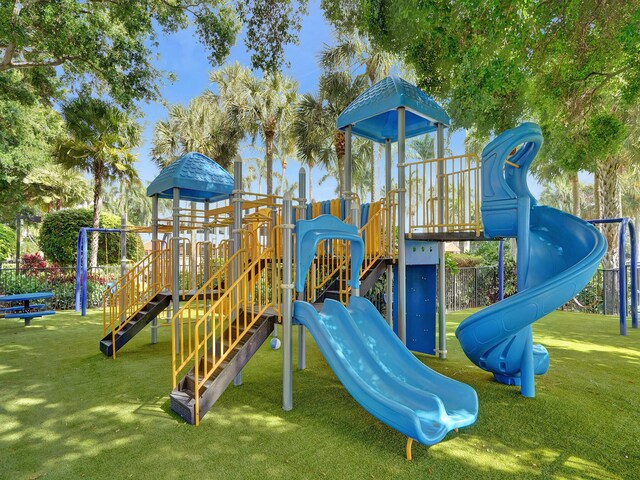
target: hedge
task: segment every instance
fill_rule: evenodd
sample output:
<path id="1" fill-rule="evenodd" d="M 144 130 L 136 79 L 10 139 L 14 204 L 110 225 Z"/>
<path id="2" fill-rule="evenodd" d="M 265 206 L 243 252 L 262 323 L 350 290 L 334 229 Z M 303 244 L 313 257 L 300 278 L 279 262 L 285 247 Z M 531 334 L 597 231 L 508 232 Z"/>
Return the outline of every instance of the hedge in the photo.
<path id="1" fill-rule="evenodd" d="M 12 228 L 2 224 L 0 224 L 0 262 L 7 260 L 11 255 L 15 254 L 16 240 L 16 233 Z"/>
<path id="2" fill-rule="evenodd" d="M 56 263 L 62 266 L 72 265 L 76 263 L 77 249 L 77 240 L 79 229 L 83 227 L 91 227 L 93 214 L 91 209 L 70 209 L 53 212 L 45 216 L 43 220 L 40 235 L 40 244 L 46 259 L 51 263 Z M 98 264 L 103 265 L 120 263 L 120 242 L 118 233 L 100 233 L 99 241 Z M 134 261 L 141 259 L 144 254 L 144 244 L 137 233 L 127 233 L 127 258 Z M 103 211 L 100 218 L 100 228 L 120 228 L 120 220 L 117 216 Z M 91 248 L 91 238 L 89 233 L 89 248 Z"/>

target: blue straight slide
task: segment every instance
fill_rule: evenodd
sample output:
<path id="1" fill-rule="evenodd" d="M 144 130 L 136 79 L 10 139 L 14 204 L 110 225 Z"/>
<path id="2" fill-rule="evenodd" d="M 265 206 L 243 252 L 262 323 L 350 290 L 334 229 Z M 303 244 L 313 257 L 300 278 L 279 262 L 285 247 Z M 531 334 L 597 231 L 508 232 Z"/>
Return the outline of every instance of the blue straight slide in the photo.
<path id="1" fill-rule="evenodd" d="M 607 248 L 607 242 L 603 235 L 590 224 L 574 216 L 550 207 L 537 205 L 527 186 L 527 172 L 542 143 L 542 135 L 538 126 L 530 122 L 500 134 L 482 152 L 483 222 L 486 235 L 490 237 L 517 237 L 518 293 L 486 308 L 465 319 L 456 330 L 456 335 L 469 359 L 481 368 L 494 374 L 496 380 L 507 384 L 522 385 L 524 396 L 534 396 L 533 374 L 545 374 L 549 367 L 549 355 L 542 345 L 532 345 L 531 324 L 569 301 L 583 289 L 594 275 Z M 512 149 L 521 146 L 515 154 Z"/>
<path id="2" fill-rule="evenodd" d="M 366 299 L 359 297 L 351 297 L 349 307 L 345 308 L 341 303 L 331 300 L 326 300 L 320 313 L 311 304 L 296 300 L 294 307 L 294 320 L 308 328 L 328 363 L 352 397 L 370 413 L 381 421 L 410 438 L 426 445 L 436 444 L 451 430 L 475 423 L 478 411 L 478 400 L 475 390 L 467 385 L 444 376 L 428 368 L 407 349 L 389 327 L 375 307 Z"/>

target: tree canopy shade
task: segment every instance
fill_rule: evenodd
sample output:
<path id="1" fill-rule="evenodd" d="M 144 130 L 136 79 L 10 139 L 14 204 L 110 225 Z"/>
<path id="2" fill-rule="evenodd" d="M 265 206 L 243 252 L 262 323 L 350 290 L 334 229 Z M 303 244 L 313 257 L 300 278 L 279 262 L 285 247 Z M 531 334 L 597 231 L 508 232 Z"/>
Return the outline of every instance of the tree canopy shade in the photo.
<path id="1" fill-rule="evenodd" d="M 68 86 L 76 86 L 86 82 L 103 89 L 120 105 L 128 108 L 136 99 L 152 99 L 158 96 L 158 81 L 161 74 L 152 64 L 152 54 L 157 46 L 157 29 L 171 33 L 191 26 L 207 50 L 210 63 L 217 66 L 226 59 L 240 29 L 242 20 L 247 24 L 246 46 L 254 52 L 252 59 L 253 67 L 274 71 L 284 63 L 284 45 L 295 42 L 301 17 L 306 11 L 307 0 L 252 0 L 248 1 L 234 0 L 57 0 L 53 1 L 15 0 L 0 2 L 0 71 L 36 69 L 40 72 L 28 78 L 50 95 L 58 70 Z"/>
<path id="2" fill-rule="evenodd" d="M 63 123 L 58 112 L 37 101 L 34 90 L 22 84 L 24 77 L 20 72 L 11 72 L 0 76 L 0 220 L 11 223 L 19 211 L 29 199 L 25 194 L 25 179 L 36 167 L 50 164 L 50 145 L 62 131 Z"/>
<path id="3" fill-rule="evenodd" d="M 121 178 L 137 179 L 137 173 L 133 166 L 137 158 L 129 151 L 138 145 L 140 138 L 140 126 L 130 119 L 126 113 L 109 103 L 99 99 L 83 97 L 65 103 L 62 107 L 62 113 L 67 125 L 68 133 L 57 140 L 54 146 L 54 156 L 58 163 L 67 168 L 76 168 L 89 172 L 93 178 L 93 228 L 99 227 L 103 198 L 103 182 L 108 179 Z M 98 232 L 92 232 L 91 267 L 97 266 Z"/>

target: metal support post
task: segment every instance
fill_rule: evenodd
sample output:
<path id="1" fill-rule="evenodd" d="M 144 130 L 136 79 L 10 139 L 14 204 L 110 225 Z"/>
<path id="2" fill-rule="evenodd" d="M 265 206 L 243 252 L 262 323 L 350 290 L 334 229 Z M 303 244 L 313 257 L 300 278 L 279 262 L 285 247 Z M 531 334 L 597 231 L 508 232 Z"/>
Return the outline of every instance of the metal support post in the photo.
<path id="1" fill-rule="evenodd" d="M 152 267 L 152 280 L 155 286 L 160 283 L 160 276 L 161 274 L 160 269 L 163 267 L 158 263 L 157 254 L 159 250 L 158 245 L 158 216 L 159 198 L 157 194 L 152 196 L 152 224 L 151 228 L 152 242 L 152 256 L 153 260 Z M 157 336 L 158 322 L 157 318 L 152 319 L 151 332 L 151 344 L 157 344 Z"/>
<path id="2" fill-rule="evenodd" d="M 438 276 L 438 337 L 439 341 L 438 346 L 438 355 L 440 359 L 446 359 L 447 352 L 446 345 L 446 283 L 445 246 L 444 242 L 440 242 L 438 246 L 439 255 Z M 445 179 L 444 164 L 441 162 L 437 162 L 437 184 L 438 206 L 438 223 L 440 224 L 439 231 L 444 232 L 445 207 L 446 201 L 444 197 L 445 185 Z M 437 158 L 444 158 L 444 124 L 437 124 L 436 141 L 436 152 Z"/>
<path id="3" fill-rule="evenodd" d="M 398 296 L 397 300 L 398 308 L 398 334 L 402 343 L 406 345 L 406 264 L 405 247 L 406 225 L 406 190 L 405 167 L 405 108 L 401 107 L 397 109 L 398 117 L 398 280 Z"/>
<path id="4" fill-rule="evenodd" d="M 232 196 L 233 208 L 232 250 L 231 254 L 233 255 L 241 249 L 242 211 L 242 175 L 243 165 L 241 159 L 236 159 L 234 163 L 234 188 Z M 239 277 L 241 273 L 240 269 L 241 265 L 237 258 L 233 266 L 233 277 L 229 285 L 233 285 Z M 234 377 L 234 386 L 242 385 L 242 370 Z M 232 304 L 236 304 L 239 299 L 232 299 Z"/>
<path id="5" fill-rule="evenodd" d="M 210 248 L 210 228 L 206 225 L 203 230 L 204 237 L 203 240 L 203 258 L 201 259 L 203 271 L 203 286 L 207 283 L 209 279 L 211 255 Z M 210 207 L 210 200 L 204 200 L 204 224 L 208 223 L 207 218 L 207 212 Z M 211 317 L 210 315 L 206 322 L 205 329 L 206 327 L 205 335 L 208 335 L 211 330 Z M 205 290 L 204 301 L 204 306 L 205 312 L 209 310 L 209 303 L 208 299 L 210 298 Z M 212 347 L 215 340 L 212 336 Z"/>
<path id="6" fill-rule="evenodd" d="M 297 220 L 302 220 L 306 219 L 306 172 L 304 168 L 300 168 L 299 173 L 299 206 Z M 306 334 L 304 325 L 298 325 L 298 369 L 302 370 L 306 368 Z M 298 294 L 298 300 L 304 301 L 304 291 L 299 293 Z"/>
<path id="7" fill-rule="evenodd" d="M 504 241 L 502 238 L 499 242 L 498 255 L 498 298 L 500 301 L 504 299 Z"/>
<path id="8" fill-rule="evenodd" d="M 292 399 L 292 390 L 293 386 L 292 371 L 292 298 L 294 286 L 292 280 L 292 232 L 293 226 L 290 222 L 292 217 L 292 208 L 291 195 L 287 192 L 283 204 L 283 222 L 288 222 L 283 225 L 283 265 L 282 288 L 283 332 L 283 343 L 282 347 L 283 357 L 283 392 L 282 407 L 284 411 L 289 411 L 293 408 Z"/>
<path id="9" fill-rule="evenodd" d="M 525 287 L 525 279 L 527 278 L 529 267 L 529 236 L 530 214 L 530 197 L 526 196 L 522 196 L 517 199 L 518 218 L 517 233 L 517 269 L 518 269 L 517 282 L 518 292 L 524 291 Z M 523 354 L 521 362 L 521 394 L 526 397 L 535 397 L 535 386 L 533 354 L 532 325 L 525 327 L 526 337 Z"/>
<path id="10" fill-rule="evenodd" d="M 120 241 L 120 275 L 122 278 L 126 274 L 127 268 L 127 250 L 126 245 L 127 235 L 126 231 L 127 225 L 127 213 L 125 207 L 125 211 L 121 218 Z M 121 324 L 126 320 L 125 310 L 126 310 L 125 298 L 123 295 L 121 298 Z"/>
<path id="11" fill-rule="evenodd" d="M 172 255 L 172 309 L 174 318 L 180 309 L 179 301 L 180 302 L 180 238 L 180 189 L 174 186 L 173 191 L 173 231 L 172 244 L 173 248 Z M 180 353 L 180 327 L 180 323 L 176 322 L 174 327 L 176 340 L 175 345 L 176 353 Z"/>
<path id="12" fill-rule="evenodd" d="M 391 146 L 391 141 L 387 138 L 385 142 L 385 190 L 388 203 L 387 210 L 387 254 L 391 257 L 393 249 L 393 231 L 391 205 L 392 197 L 390 193 L 392 189 L 392 169 Z M 393 328 L 393 268 L 390 263 L 386 269 L 386 320 L 390 327 Z"/>

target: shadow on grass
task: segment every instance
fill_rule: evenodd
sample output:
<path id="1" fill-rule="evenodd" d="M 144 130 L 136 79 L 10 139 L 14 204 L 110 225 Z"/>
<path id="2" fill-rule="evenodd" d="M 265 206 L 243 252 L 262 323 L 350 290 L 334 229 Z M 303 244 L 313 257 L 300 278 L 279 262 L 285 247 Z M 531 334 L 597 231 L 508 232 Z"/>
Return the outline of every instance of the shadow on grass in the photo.
<path id="1" fill-rule="evenodd" d="M 96 312 L 79 322 L 77 315 L 61 316 L 56 330 L 25 330 L 16 335 L 6 335 L 8 328 L 0 325 L 0 380 L 0 463 L 7 478 L 169 478 L 189 476 L 204 478 L 501 478 L 551 477 L 566 478 L 638 478 L 637 458 L 624 456 L 636 450 L 638 415 L 628 402 L 638 400 L 632 385 L 614 391 L 591 392 L 595 385 L 606 381 L 607 375 L 598 369 L 590 374 L 576 375 L 572 359 L 592 355 L 575 349 L 554 348 L 552 355 L 567 356 L 547 376 L 538 379 L 538 398 L 522 399 L 516 389 L 500 385 L 466 359 L 454 340 L 450 342 L 450 358 L 443 362 L 421 355 L 421 360 L 438 371 L 473 386 L 478 392 L 481 407 L 478 422 L 432 447 L 414 445 L 414 463 L 404 461 L 405 438 L 368 414 L 351 398 L 328 367 L 313 342 L 309 341 L 307 370 L 294 372 L 294 411 L 281 411 L 281 352 L 263 347 L 244 370 L 244 386 L 229 388 L 196 429 L 171 412 L 168 397 L 171 385 L 169 329 L 159 329 L 159 344 L 150 346 L 147 329 L 123 349 L 116 362 L 97 351 L 102 331 L 102 317 Z M 544 325 L 539 336 L 557 340 L 560 335 Z M 607 351 L 595 355 L 611 356 L 619 367 L 624 361 Z M 624 382 L 633 375 L 626 372 L 615 381 Z M 586 331 L 580 341 L 595 343 Z"/>

